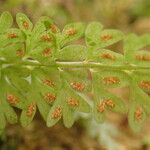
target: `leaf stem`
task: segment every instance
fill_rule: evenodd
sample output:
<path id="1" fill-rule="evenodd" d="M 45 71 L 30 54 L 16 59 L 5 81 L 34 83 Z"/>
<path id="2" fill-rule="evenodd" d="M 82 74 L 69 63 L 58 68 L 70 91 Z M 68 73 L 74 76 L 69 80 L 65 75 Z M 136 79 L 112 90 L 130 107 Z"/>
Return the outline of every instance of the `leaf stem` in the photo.
<path id="1" fill-rule="evenodd" d="M 139 66 L 130 64 L 128 65 L 108 65 L 100 63 L 84 61 L 72 62 L 67 62 L 57 61 L 50 64 L 42 64 L 36 61 L 30 60 L 32 61 L 25 61 L 13 63 L 7 62 L 3 62 L 2 65 L 8 65 L 6 66 L 11 65 L 11 66 L 14 65 L 28 66 L 39 67 L 54 67 L 71 68 L 92 68 L 103 69 L 120 70 L 148 70 L 146 71 L 150 70 L 150 66 Z"/>

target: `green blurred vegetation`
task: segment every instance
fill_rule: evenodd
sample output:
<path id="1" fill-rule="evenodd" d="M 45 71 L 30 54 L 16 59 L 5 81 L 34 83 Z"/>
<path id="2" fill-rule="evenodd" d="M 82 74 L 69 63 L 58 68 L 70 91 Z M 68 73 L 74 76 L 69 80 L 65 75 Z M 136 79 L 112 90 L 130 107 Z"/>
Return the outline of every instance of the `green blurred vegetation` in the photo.
<path id="1" fill-rule="evenodd" d="M 109 27 L 114 28 L 114 27 L 126 30 L 126 29 L 130 23 L 132 23 L 140 17 L 149 17 L 150 15 L 150 0 L 1 0 L 0 3 L 0 12 L 4 11 L 5 10 L 11 11 L 14 15 L 18 12 L 23 12 L 27 14 L 34 21 L 38 19 L 41 15 L 47 15 L 54 19 L 57 23 L 58 25 L 63 26 L 67 23 L 69 22 L 76 21 L 80 21 L 89 22 L 95 20 L 100 21 L 107 27 Z"/>
<path id="2" fill-rule="evenodd" d="M 146 17 L 144 16 L 150 17 L 150 0 L 138 0 L 138 4 L 134 5 L 134 6 L 131 11 L 132 15 L 136 16 L 137 17 Z"/>

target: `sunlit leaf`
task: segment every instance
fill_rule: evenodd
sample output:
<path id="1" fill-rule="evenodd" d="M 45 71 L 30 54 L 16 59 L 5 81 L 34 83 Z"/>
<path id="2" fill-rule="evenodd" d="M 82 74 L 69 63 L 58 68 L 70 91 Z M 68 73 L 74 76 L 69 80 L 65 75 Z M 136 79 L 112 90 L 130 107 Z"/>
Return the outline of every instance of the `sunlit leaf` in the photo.
<path id="1" fill-rule="evenodd" d="M 143 124 L 146 117 L 146 115 L 144 111 L 142 106 L 141 105 L 137 105 L 139 104 L 135 102 L 132 102 L 130 106 L 129 112 L 128 115 L 129 124 L 133 131 L 138 132 L 141 130 Z"/>
<path id="2" fill-rule="evenodd" d="M 104 88 L 102 85 L 98 84 L 99 78 L 99 77 L 98 73 L 94 73 L 93 71 L 93 84 L 94 100 L 94 106 L 93 110 L 95 119 L 99 122 L 103 122 L 105 117 L 105 113 L 108 111 L 119 112 L 119 113 L 123 113 L 127 112 L 127 108 L 123 100 L 120 98 L 111 93 L 110 93 L 105 89 Z"/>
<path id="3" fill-rule="evenodd" d="M 84 61 L 86 58 L 87 54 L 87 50 L 85 46 L 79 45 L 70 45 L 65 47 L 59 51 L 58 52 L 57 56 L 55 57 L 59 60 L 64 61 Z"/>
<path id="4" fill-rule="evenodd" d="M 86 39 L 86 41 L 87 45 L 96 47 L 103 48 L 113 44 L 123 39 L 124 35 L 121 31 L 112 29 L 108 29 L 102 30 L 102 26 L 103 27 L 100 23 L 94 22 L 92 23 L 90 23 L 87 28 L 85 33 Z"/>
<path id="5" fill-rule="evenodd" d="M 22 13 L 18 13 L 16 16 L 16 21 L 20 29 L 26 33 L 28 32 L 26 31 L 31 31 L 33 27 L 33 24 L 32 23 L 26 15 Z"/>
<path id="6" fill-rule="evenodd" d="M 127 73 L 123 71 L 117 71 L 102 69 L 104 70 L 94 70 L 97 71 L 98 76 L 97 77 L 97 84 L 101 84 L 106 87 L 109 88 L 111 88 L 124 87 L 129 85 L 129 81 L 130 81 Z"/>
<path id="7" fill-rule="evenodd" d="M 133 62 L 135 58 L 136 52 L 142 48 L 144 48 L 146 46 L 150 45 L 150 36 L 149 34 L 141 35 L 143 36 L 138 36 L 134 34 L 131 34 L 127 35 L 124 39 L 124 51 L 125 59 L 130 62 Z"/>
<path id="8" fill-rule="evenodd" d="M 0 48 L 6 46 L 10 44 L 12 44 L 20 42 L 24 42 L 25 38 L 25 36 L 19 29 L 15 28 L 10 28 L 12 29 L 8 29 L 6 33 L 5 31 L 5 33 L 0 35 Z"/>
<path id="9" fill-rule="evenodd" d="M 2 33 L 6 31 L 6 30 L 12 26 L 13 20 L 13 19 L 10 13 L 8 12 L 3 12 L 0 17 L 0 33 Z"/>
<path id="10" fill-rule="evenodd" d="M 62 47 L 66 44 L 79 39 L 80 38 L 84 35 L 85 25 L 85 24 L 79 22 L 77 23 L 73 23 L 67 24 L 64 28 L 62 32 L 62 35 L 59 35 L 57 38 L 60 45 L 60 47 Z"/>
<path id="11" fill-rule="evenodd" d="M 124 61 L 123 56 L 123 55 L 109 50 L 105 49 L 89 48 L 88 51 L 88 60 L 92 62 L 98 62 L 109 65 L 118 65 L 123 64 Z"/>

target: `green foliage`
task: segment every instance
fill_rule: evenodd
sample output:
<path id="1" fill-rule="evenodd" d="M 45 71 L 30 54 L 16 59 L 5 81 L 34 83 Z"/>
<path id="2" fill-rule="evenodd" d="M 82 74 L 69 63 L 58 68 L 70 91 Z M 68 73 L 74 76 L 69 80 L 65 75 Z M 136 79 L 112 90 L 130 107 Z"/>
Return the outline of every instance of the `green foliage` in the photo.
<path id="1" fill-rule="evenodd" d="M 143 49 L 150 44 L 150 34 L 141 35 L 140 37 L 134 34 L 125 35 L 121 31 L 110 29 L 103 29 L 103 25 L 97 22 L 92 22 L 86 28 L 86 25 L 81 23 L 72 23 L 65 26 L 62 32 L 49 17 L 41 17 L 34 26 L 27 16 L 21 13 L 17 14 L 16 19 L 19 28 L 11 28 L 13 20 L 11 16 L 8 12 L 4 12 L 0 18 L 0 83 L 1 87 L 0 94 L 1 99 L 0 100 L 0 130 L 4 129 L 7 123 L 16 123 L 19 119 L 22 126 L 26 126 L 30 124 L 38 110 L 48 127 L 52 126 L 62 119 L 66 127 L 71 127 L 75 120 L 75 116 L 76 112 L 91 113 L 97 122 L 103 122 L 108 112 L 128 113 L 129 123 L 135 132 L 140 130 L 145 119 L 150 113 L 150 99 L 148 95 L 150 91 L 150 53 Z M 129 105 L 121 98 L 108 91 L 113 88 L 121 88 L 124 87 L 129 87 L 130 91 L 130 98 Z M 110 50 L 110 46 L 120 41 L 124 42 L 124 55 Z M 86 45 L 85 45 L 74 43 L 77 40 L 83 40 L 84 36 Z M 15 112 L 16 108 L 22 111 L 20 116 Z M 92 101 L 86 98 L 92 93 Z"/>

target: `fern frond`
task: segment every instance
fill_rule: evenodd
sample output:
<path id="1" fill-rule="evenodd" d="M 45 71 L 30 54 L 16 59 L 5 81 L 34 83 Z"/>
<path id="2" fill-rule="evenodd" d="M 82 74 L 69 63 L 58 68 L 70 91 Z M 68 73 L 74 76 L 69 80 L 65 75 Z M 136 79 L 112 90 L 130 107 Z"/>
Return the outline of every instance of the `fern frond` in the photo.
<path id="1" fill-rule="evenodd" d="M 31 123 L 38 110 L 45 121 L 48 127 L 52 126 L 62 119 L 66 127 L 71 127 L 75 120 L 75 112 L 92 113 L 96 121 L 103 122 L 106 114 L 109 111 L 120 113 L 128 113 L 129 123 L 134 131 L 139 131 L 146 117 L 149 116 L 150 100 L 148 93 L 150 92 L 150 55 L 149 51 L 143 50 L 146 46 L 150 45 L 150 34 L 147 34 L 140 36 L 133 34 L 126 35 L 120 31 L 115 29 L 103 29 L 103 25 L 97 22 L 93 22 L 86 26 L 84 23 L 73 23 L 66 25 L 62 31 L 58 28 L 53 20 L 48 17 L 41 17 L 34 26 L 29 18 L 25 14 L 19 13 L 16 16 L 16 21 L 19 28 L 12 27 L 13 21 L 11 14 L 8 12 L 1 13 L 0 22 L 0 83 L 1 87 L 0 94 L 0 130 L 4 129 L 8 121 L 10 123 L 16 123 L 18 118 L 15 112 L 16 108 L 21 110 L 20 122 L 24 127 Z M 129 87 L 130 91 L 130 98 L 129 105 L 121 98 L 109 92 L 109 88 L 121 88 L 124 87 Z M 120 41 L 124 42 L 124 55 L 113 51 L 108 47 Z M 73 42 L 85 38 L 85 45 L 78 44 Z M 91 101 L 85 98 L 89 96 Z"/>

